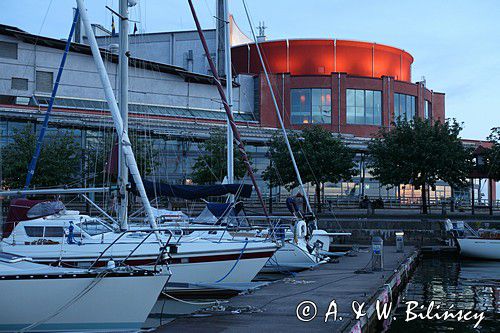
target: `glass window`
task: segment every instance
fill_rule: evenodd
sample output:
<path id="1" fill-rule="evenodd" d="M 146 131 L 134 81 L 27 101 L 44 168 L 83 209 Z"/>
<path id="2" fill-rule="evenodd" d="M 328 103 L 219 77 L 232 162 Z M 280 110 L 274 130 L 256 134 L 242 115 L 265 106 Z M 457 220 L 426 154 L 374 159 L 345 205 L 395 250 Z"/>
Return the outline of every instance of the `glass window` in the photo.
<path id="1" fill-rule="evenodd" d="M 416 97 L 410 95 L 394 93 L 394 104 L 395 120 L 400 119 L 404 121 L 409 121 L 413 119 L 416 115 Z"/>
<path id="2" fill-rule="evenodd" d="M 51 92 L 53 87 L 53 74 L 52 72 L 40 71 L 36 71 L 36 90 L 42 92 Z"/>
<path id="3" fill-rule="evenodd" d="M 43 227 L 27 226 L 25 226 L 25 231 L 28 237 L 43 237 Z"/>
<path id="4" fill-rule="evenodd" d="M 331 89 L 291 89 L 291 124 L 306 124 L 310 123 L 325 124 L 331 124 Z"/>
<path id="5" fill-rule="evenodd" d="M 382 116 L 381 115 L 382 110 L 381 91 L 366 90 L 346 89 L 346 116 L 348 124 L 377 125 L 381 125 Z"/>
<path id="6" fill-rule="evenodd" d="M 16 43 L 0 41 L 0 57 L 5 58 L 14 59 L 18 59 L 18 44 Z"/>
<path id="7" fill-rule="evenodd" d="M 429 101 L 425 100 L 424 107 L 424 115 L 425 119 L 432 119 L 432 105 Z"/>
<path id="8" fill-rule="evenodd" d="M 111 232 L 112 230 L 99 221 L 95 219 L 91 219 L 93 220 L 86 220 L 84 221 L 79 225 L 81 229 L 88 233 L 89 235 L 93 236 L 105 233 Z"/>
<path id="9" fill-rule="evenodd" d="M 45 227 L 45 237 L 61 237 L 65 235 L 65 233 L 63 227 Z"/>
<path id="10" fill-rule="evenodd" d="M 11 89 L 16 90 L 28 90 L 28 79 L 12 77 L 11 82 Z"/>

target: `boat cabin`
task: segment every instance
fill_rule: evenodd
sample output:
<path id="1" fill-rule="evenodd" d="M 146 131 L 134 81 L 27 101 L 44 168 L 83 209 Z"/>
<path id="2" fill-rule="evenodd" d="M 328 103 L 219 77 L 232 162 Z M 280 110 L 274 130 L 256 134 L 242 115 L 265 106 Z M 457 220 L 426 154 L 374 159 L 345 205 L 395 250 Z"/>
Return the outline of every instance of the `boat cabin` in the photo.
<path id="1" fill-rule="evenodd" d="M 98 218 L 82 215 L 79 211 L 67 210 L 62 202 L 58 201 L 44 201 L 24 199 L 14 199 L 10 206 L 5 229 L 3 235 L 3 240 L 9 244 L 21 244 L 32 245 L 39 244 L 82 243 L 86 240 L 91 241 L 99 240 L 101 236 L 107 233 L 113 232 L 112 228 Z"/>

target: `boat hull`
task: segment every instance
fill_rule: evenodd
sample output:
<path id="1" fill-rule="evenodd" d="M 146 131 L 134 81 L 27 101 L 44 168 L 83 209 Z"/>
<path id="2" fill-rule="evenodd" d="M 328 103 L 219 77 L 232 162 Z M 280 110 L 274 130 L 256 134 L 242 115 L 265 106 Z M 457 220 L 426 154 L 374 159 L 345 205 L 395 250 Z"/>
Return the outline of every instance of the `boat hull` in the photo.
<path id="1" fill-rule="evenodd" d="M 86 331 L 108 331 L 140 329 L 147 317 L 168 278 L 166 275 L 147 276 L 127 275 L 98 277 L 94 276 L 84 277 L 76 274 L 72 275 L 11 277 L 0 281 L 0 331 L 19 331 L 35 323 L 39 323 L 32 331 L 67 331 L 71 330 Z"/>
<path id="2" fill-rule="evenodd" d="M 289 242 L 285 242 L 283 246 L 269 259 L 262 270 L 263 273 L 281 273 L 296 272 L 312 268 L 318 265 L 318 262 L 316 261 L 314 256 L 298 246 Z"/>
<path id="3" fill-rule="evenodd" d="M 176 253 L 169 254 L 169 258 L 164 258 L 168 265 L 172 274 L 171 278 L 166 286 L 166 290 L 196 290 L 202 288 L 213 289 L 215 284 L 223 289 L 229 289 L 236 284 L 245 284 L 251 282 L 278 248 L 274 243 L 252 242 L 227 242 L 219 243 L 205 242 L 205 250 L 200 252 L 196 242 L 180 244 Z M 66 267 L 87 268 L 92 264 L 98 254 L 105 248 L 106 244 L 87 244 L 83 246 L 74 245 L 70 246 L 65 245 L 62 256 L 60 245 L 18 245 L 9 247 L 9 252 L 33 258 L 34 262 L 51 265 L 58 265 L 59 261 Z M 160 250 L 157 243 L 144 243 L 136 254 L 126 260 L 124 264 L 144 268 L 152 268 L 155 264 Z M 126 244 L 116 244 L 114 249 L 108 255 L 104 255 L 97 266 L 104 266 L 111 258 L 117 263 L 126 258 L 126 253 L 136 245 Z M 209 250 L 215 246 L 220 247 L 219 251 Z"/>
<path id="4" fill-rule="evenodd" d="M 461 256 L 491 260 L 500 260 L 500 239 L 469 238 L 459 238 L 457 240 L 460 248 L 460 252 Z"/>

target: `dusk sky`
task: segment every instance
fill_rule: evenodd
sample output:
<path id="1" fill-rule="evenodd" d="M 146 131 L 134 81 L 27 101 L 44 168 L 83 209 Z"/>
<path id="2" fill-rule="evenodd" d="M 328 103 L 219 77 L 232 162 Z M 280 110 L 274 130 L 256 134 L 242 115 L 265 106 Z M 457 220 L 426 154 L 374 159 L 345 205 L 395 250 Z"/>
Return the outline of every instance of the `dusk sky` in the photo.
<path id="1" fill-rule="evenodd" d="M 498 86 L 500 75 L 500 5 L 498 1 L 479 0 L 475 1 L 459 0 L 382 1 L 368 0 L 363 1 L 319 0 L 306 1 L 278 0 L 246 0 L 255 25 L 264 20 L 268 39 L 301 38 L 332 38 L 371 41 L 401 48 L 412 54 L 415 59 L 412 69 L 412 81 L 419 81 L 424 75 L 428 88 L 446 94 L 446 116 L 464 123 L 463 138 L 485 139 L 492 127 L 500 126 L 500 92 Z M 25 0 L 7 1 L 3 0 L 0 12 L 0 23 L 16 26 L 31 33 L 60 38 L 67 37 L 75 0 Z M 138 5 L 131 9 L 131 19 L 141 21 L 137 24 L 140 32 L 151 32 L 193 29 L 194 25 L 186 0 L 138 0 Z M 119 0 L 95 1 L 87 1 L 91 21 L 110 28 L 111 16 L 105 5 L 116 8 Z M 200 0 L 195 3 L 204 28 L 214 28 L 215 0 Z M 240 0 L 232 0 L 229 7 L 241 29 L 250 36 L 249 26 Z"/>

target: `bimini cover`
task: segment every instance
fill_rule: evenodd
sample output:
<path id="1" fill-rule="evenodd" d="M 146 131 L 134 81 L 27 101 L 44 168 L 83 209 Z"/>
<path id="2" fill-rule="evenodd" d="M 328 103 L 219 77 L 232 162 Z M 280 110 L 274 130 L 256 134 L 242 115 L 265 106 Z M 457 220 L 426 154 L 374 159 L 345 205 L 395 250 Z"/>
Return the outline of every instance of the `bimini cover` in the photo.
<path id="1" fill-rule="evenodd" d="M 11 201 L 4 229 L 3 236 L 4 238 L 9 237 L 17 222 L 34 219 L 55 214 L 66 209 L 64 205 L 61 201 L 53 201 L 33 200 L 22 198 L 16 198 Z"/>
<path id="2" fill-rule="evenodd" d="M 190 200 L 194 200 L 202 198 L 206 198 L 212 196 L 220 196 L 228 194 L 232 194 L 247 198 L 251 196 L 252 190 L 252 186 L 247 184 L 201 185 L 173 185 L 165 183 L 148 181 L 144 179 L 144 186 L 148 197 L 152 198 L 164 196 L 169 197 L 175 197 Z M 138 196 L 138 192 L 134 182 L 132 180 L 131 185 L 131 189 L 134 194 Z"/>
<path id="3" fill-rule="evenodd" d="M 248 226 L 243 210 L 243 205 L 240 203 L 233 204 L 227 203 L 207 203 L 207 205 L 201 213 L 195 218 L 193 222 L 202 224 L 238 226 Z"/>

